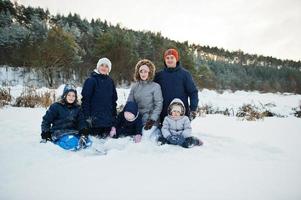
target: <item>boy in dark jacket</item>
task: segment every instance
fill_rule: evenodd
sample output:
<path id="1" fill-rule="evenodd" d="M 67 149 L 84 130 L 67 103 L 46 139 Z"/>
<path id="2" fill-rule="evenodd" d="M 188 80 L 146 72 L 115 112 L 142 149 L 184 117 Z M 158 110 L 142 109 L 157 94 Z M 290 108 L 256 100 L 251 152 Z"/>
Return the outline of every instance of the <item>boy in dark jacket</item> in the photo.
<path id="1" fill-rule="evenodd" d="M 47 111 L 43 118 L 41 126 L 42 132 L 41 134 L 42 142 L 52 141 L 60 146 L 65 149 L 71 150 L 75 150 L 82 147 L 81 145 L 86 145 L 91 146 L 91 141 L 86 138 L 80 138 L 78 131 L 79 120 L 80 108 L 77 102 L 77 92 L 74 87 L 70 85 L 66 85 L 60 100 L 52 104 Z"/>
<path id="2" fill-rule="evenodd" d="M 81 114 L 82 121 L 81 125 L 82 125 L 80 133 L 86 136 L 90 134 L 102 138 L 107 137 L 115 120 L 117 113 L 116 109 L 117 103 L 117 94 L 115 85 L 112 79 L 108 75 L 111 69 L 111 61 L 106 58 L 101 58 L 98 62 L 96 68 L 91 75 L 85 82 L 83 86 L 82 93 L 82 116 Z"/>
<path id="3" fill-rule="evenodd" d="M 119 113 L 116 121 L 110 132 L 110 137 L 119 138 L 117 137 L 133 136 L 135 142 L 137 143 L 141 141 L 143 124 L 142 122 L 142 118 L 138 111 L 138 107 L 136 103 L 129 101 L 131 102 L 127 102 L 122 112 Z"/>
<path id="4" fill-rule="evenodd" d="M 161 87 L 163 98 L 163 108 L 160 117 L 162 123 L 166 115 L 167 117 L 167 110 L 169 105 L 174 98 L 179 98 L 184 103 L 186 110 L 185 115 L 189 117 L 192 121 L 196 116 L 196 112 L 198 104 L 198 91 L 192 78 L 191 74 L 185 69 L 181 65 L 179 61 L 179 55 L 177 50 L 173 49 L 168 49 L 164 54 L 164 62 L 165 68 L 157 73 L 155 77 L 154 81 L 158 83 Z M 188 103 L 188 97 L 189 98 L 190 106 Z"/>

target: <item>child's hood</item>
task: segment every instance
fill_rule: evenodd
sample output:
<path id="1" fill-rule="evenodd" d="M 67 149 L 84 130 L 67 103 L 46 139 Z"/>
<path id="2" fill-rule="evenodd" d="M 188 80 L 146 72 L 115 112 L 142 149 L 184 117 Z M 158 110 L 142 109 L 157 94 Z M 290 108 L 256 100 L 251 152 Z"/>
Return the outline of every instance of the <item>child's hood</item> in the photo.
<path id="1" fill-rule="evenodd" d="M 178 98 L 174 98 L 169 105 L 168 110 L 168 114 L 169 116 L 173 105 L 178 105 L 182 107 L 183 111 L 181 114 L 181 115 L 185 115 L 186 109 L 185 111 L 185 106 L 181 99 Z"/>
<path id="2" fill-rule="evenodd" d="M 136 102 L 130 101 L 128 102 L 127 102 L 123 110 L 125 112 L 129 112 L 135 115 L 135 119 L 137 118 L 139 114 L 138 110 L 138 106 Z"/>

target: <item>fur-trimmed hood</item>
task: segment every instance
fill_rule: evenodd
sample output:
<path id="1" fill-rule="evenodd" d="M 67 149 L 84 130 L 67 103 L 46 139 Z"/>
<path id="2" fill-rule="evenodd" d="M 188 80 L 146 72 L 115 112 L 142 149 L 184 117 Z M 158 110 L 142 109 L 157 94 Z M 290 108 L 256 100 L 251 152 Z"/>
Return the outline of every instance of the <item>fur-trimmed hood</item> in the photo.
<path id="1" fill-rule="evenodd" d="M 135 72 L 134 77 L 135 81 L 140 81 L 141 79 L 139 73 L 139 68 L 143 65 L 144 65 L 148 66 L 149 70 L 150 70 L 148 79 L 146 80 L 149 81 L 153 81 L 155 74 L 156 68 L 154 64 L 150 60 L 146 59 L 143 59 L 141 60 L 136 64 L 135 68 Z"/>

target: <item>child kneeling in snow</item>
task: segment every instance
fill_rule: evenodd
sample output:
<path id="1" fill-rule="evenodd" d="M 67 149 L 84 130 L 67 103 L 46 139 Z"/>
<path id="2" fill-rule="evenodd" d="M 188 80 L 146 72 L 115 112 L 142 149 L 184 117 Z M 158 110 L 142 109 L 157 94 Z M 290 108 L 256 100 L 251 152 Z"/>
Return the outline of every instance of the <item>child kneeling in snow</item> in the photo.
<path id="1" fill-rule="evenodd" d="M 127 102 L 122 112 L 119 113 L 115 122 L 115 124 L 112 128 L 110 132 L 110 137 L 116 138 L 120 137 L 133 136 L 135 142 L 137 143 L 141 141 L 143 124 L 142 123 L 142 118 L 138 111 L 138 107 L 136 103 L 129 101 L 131 102 Z"/>
<path id="2" fill-rule="evenodd" d="M 161 144 L 165 144 L 165 143 L 174 145 L 178 145 L 183 147 L 185 148 L 189 148 L 195 146 L 199 146 L 203 144 L 203 142 L 199 139 L 195 137 L 191 136 L 191 129 L 192 131 L 191 124 L 189 119 L 185 114 L 185 107 L 183 103 L 180 99 L 176 98 L 170 103 L 170 104 L 168 108 L 168 114 L 169 115 L 164 118 L 163 125 L 161 130 L 163 136 L 159 137 L 158 142 Z"/>
<path id="3" fill-rule="evenodd" d="M 63 148 L 69 150 L 77 150 L 81 148 L 84 148 L 91 145 L 93 143 L 89 139 L 84 137 L 80 137 L 78 130 L 79 123 L 80 107 L 77 102 L 77 93 L 76 88 L 70 85 L 66 85 L 60 100 L 52 104 L 47 111 L 43 118 L 41 126 L 42 132 L 41 134 L 42 142 L 52 141 L 53 143 L 58 145 Z"/>

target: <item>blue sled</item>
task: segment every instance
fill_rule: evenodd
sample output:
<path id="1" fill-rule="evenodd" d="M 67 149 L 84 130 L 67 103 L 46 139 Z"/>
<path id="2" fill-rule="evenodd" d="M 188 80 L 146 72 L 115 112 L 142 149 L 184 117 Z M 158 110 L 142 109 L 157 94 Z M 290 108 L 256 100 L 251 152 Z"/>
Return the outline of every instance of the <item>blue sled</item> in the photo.
<path id="1" fill-rule="evenodd" d="M 71 150 L 76 151 L 80 149 L 90 147 L 92 145 L 92 141 L 88 138 L 84 146 L 81 146 L 79 143 L 80 137 L 77 135 L 65 135 L 63 136 L 54 142 L 54 144 L 55 144 L 66 150 Z"/>

